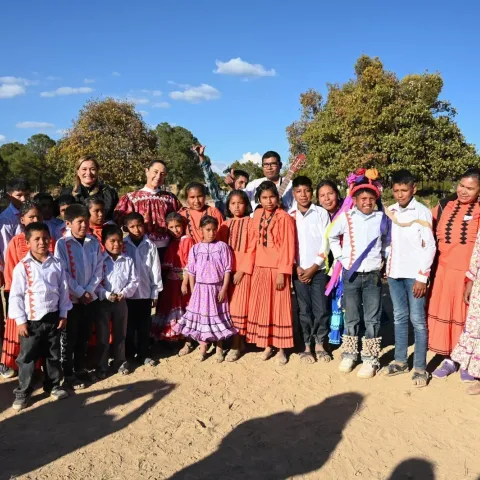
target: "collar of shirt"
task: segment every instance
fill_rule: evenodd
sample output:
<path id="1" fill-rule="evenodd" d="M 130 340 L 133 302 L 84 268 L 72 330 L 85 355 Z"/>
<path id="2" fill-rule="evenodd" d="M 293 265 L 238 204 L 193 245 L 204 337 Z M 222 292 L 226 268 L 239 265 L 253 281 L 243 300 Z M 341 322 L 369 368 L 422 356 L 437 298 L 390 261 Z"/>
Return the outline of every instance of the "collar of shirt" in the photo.
<path id="1" fill-rule="evenodd" d="M 81 244 L 72 234 L 71 230 L 67 228 L 65 232 L 65 239 L 68 240 L 73 240 L 80 244 Z M 90 234 L 88 234 L 85 236 L 84 243 L 86 242 L 87 243 L 92 241 L 95 240 Z"/>
<path id="2" fill-rule="evenodd" d="M 157 193 L 161 191 L 161 189 L 160 188 L 154 189 L 152 189 L 146 186 L 144 186 L 141 190 L 141 191 L 145 191 L 151 193 Z"/>
<path id="3" fill-rule="evenodd" d="M 116 260 L 113 259 L 107 251 L 105 251 L 104 254 L 104 260 L 106 260 L 111 259 L 109 260 L 113 263 L 126 261 L 127 259 L 127 257 L 122 253 L 119 254 Z"/>
<path id="4" fill-rule="evenodd" d="M 288 213 L 291 215 L 296 212 L 297 212 L 301 215 L 300 216 L 305 218 L 306 217 L 312 212 L 316 212 L 318 207 L 317 205 L 316 205 L 312 202 L 308 209 L 305 213 L 302 213 L 298 207 L 298 204 L 297 206 L 290 209 Z"/>
<path id="5" fill-rule="evenodd" d="M 391 206 L 390 208 L 393 212 L 394 211 L 402 212 L 410 210 L 415 210 L 417 205 L 417 202 L 414 196 L 411 200 L 409 203 L 406 207 L 401 207 L 398 202 Z"/>
<path id="6" fill-rule="evenodd" d="M 384 212 L 376 211 L 375 211 L 368 215 L 365 214 L 360 211 L 355 207 L 351 210 L 350 214 L 353 215 L 357 216 L 360 220 L 361 219 L 365 221 L 369 221 L 368 220 L 376 217 L 378 213 L 382 213 Z"/>
<path id="7" fill-rule="evenodd" d="M 31 251 L 29 251 L 23 260 L 29 262 L 33 262 L 43 267 L 43 266 L 47 266 L 55 259 L 49 251 L 48 254 L 47 258 L 44 262 L 40 262 L 33 257 L 31 253 Z"/>
<path id="8" fill-rule="evenodd" d="M 149 241 L 146 235 L 144 235 L 141 241 L 138 245 L 134 243 L 130 235 L 127 235 L 124 239 L 124 243 L 128 243 L 133 246 L 137 248 L 139 248 L 144 245 L 148 243 Z"/>
<path id="9" fill-rule="evenodd" d="M 11 211 L 14 216 L 19 216 L 20 214 L 20 210 L 16 208 L 13 204 L 14 203 L 10 203 L 7 209 L 7 210 Z"/>

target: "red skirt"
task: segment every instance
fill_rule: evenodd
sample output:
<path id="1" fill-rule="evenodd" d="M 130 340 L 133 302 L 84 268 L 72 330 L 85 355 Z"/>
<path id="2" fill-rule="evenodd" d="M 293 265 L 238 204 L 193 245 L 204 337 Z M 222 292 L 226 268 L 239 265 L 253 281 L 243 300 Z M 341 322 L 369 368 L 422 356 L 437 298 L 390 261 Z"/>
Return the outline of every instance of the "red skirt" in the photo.
<path id="1" fill-rule="evenodd" d="M 238 329 L 240 335 L 245 336 L 247 332 L 247 322 L 249 303 L 252 275 L 245 274 L 239 284 L 235 285 L 231 281 L 229 288 L 230 315 L 232 320 L 233 326 Z"/>
<path id="2" fill-rule="evenodd" d="M 2 349 L 1 362 L 7 367 L 13 369 L 17 371 L 18 367 L 16 363 L 16 359 L 19 355 L 20 349 L 19 337 L 17 331 L 17 326 L 15 320 L 11 319 L 7 317 L 3 344 Z"/>

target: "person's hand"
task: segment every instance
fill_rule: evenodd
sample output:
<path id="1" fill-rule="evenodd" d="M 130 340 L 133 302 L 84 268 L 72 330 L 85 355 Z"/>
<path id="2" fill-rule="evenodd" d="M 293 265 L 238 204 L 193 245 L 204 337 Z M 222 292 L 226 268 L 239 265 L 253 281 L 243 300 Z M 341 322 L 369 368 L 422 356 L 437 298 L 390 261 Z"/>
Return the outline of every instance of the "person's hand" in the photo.
<path id="1" fill-rule="evenodd" d="M 228 186 L 232 188 L 234 187 L 235 180 L 234 169 L 232 169 L 228 175 L 224 178 L 224 183 Z"/>
<path id="2" fill-rule="evenodd" d="M 464 302 L 468 305 L 469 305 L 470 296 L 472 291 L 473 283 L 473 281 L 469 280 L 465 283 L 463 298 Z"/>
<path id="3" fill-rule="evenodd" d="M 3 288 L 5 285 L 5 281 L 3 272 L 0 272 L 0 288 Z"/>
<path id="4" fill-rule="evenodd" d="M 200 163 L 202 163 L 204 160 L 204 154 L 206 146 L 198 145 L 196 145 L 192 147 L 192 151 L 196 154 L 198 158 Z"/>
<path id="5" fill-rule="evenodd" d="M 158 299 L 152 299 L 151 308 L 155 309 L 157 307 Z"/>
<path id="6" fill-rule="evenodd" d="M 90 303 L 93 301 L 93 297 L 92 296 L 89 292 L 85 292 L 80 299 L 79 299 L 81 303 L 85 304 L 85 305 Z"/>
<path id="7" fill-rule="evenodd" d="M 240 284 L 240 283 L 243 278 L 245 274 L 244 272 L 236 271 L 233 277 L 233 281 L 234 285 L 236 285 Z"/>
<path id="8" fill-rule="evenodd" d="M 184 296 L 188 294 L 188 285 L 186 283 L 182 283 L 181 288 L 181 292 L 183 296 L 184 294 Z"/>
<path id="9" fill-rule="evenodd" d="M 318 270 L 318 265 L 315 264 L 313 265 L 307 269 L 305 269 L 301 279 L 302 282 L 307 284 L 311 283 L 313 277 Z"/>
<path id="10" fill-rule="evenodd" d="M 226 296 L 227 292 L 227 288 L 223 287 L 220 291 L 218 295 L 218 302 L 223 302 Z"/>
<path id="11" fill-rule="evenodd" d="M 276 289 L 279 290 L 283 290 L 285 286 L 285 275 L 281 273 L 278 273 L 276 279 Z"/>
<path id="12" fill-rule="evenodd" d="M 61 330 L 66 328 L 67 323 L 67 319 L 65 318 L 61 318 L 60 317 L 59 322 L 57 329 Z"/>
<path id="13" fill-rule="evenodd" d="M 304 276 L 305 271 L 302 267 L 298 266 L 296 268 L 297 275 L 300 280 L 302 280 L 303 274 Z"/>
<path id="14" fill-rule="evenodd" d="M 17 332 L 19 336 L 23 337 L 27 337 L 29 336 L 28 329 L 28 325 L 27 323 L 23 323 L 25 324 L 17 325 Z"/>
<path id="15" fill-rule="evenodd" d="M 116 297 L 116 301 L 119 302 L 124 299 L 124 295 L 122 294 L 117 294 Z"/>
<path id="16" fill-rule="evenodd" d="M 111 293 L 107 298 L 107 300 L 113 303 L 117 301 L 117 295 L 115 293 Z"/>
<path id="17" fill-rule="evenodd" d="M 427 283 L 419 282 L 421 281 L 416 280 L 414 284 L 412 289 L 414 298 L 422 298 L 426 295 L 427 287 Z"/>

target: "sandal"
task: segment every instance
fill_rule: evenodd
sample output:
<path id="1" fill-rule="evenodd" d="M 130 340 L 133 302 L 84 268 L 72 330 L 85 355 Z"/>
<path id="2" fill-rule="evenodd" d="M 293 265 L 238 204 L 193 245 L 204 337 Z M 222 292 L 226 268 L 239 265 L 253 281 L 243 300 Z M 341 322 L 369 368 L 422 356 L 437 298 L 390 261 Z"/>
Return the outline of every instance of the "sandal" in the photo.
<path id="1" fill-rule="evenodd" d="M 218 363 L 223 363 L 225 359 L 223 351 L 217 351 L 215 355 L 216 361 Z"/>
<path id="2" fill-rule="evenodd" d="M 318 361 L 322 361 L 326 363 L 329 363 L 332 359 L 331 355 L 325 350 L 316 350 L 315 353 Z"/>
<path id="3" fill-rule="evenodd" d="M 426 387 L 428 384 L 430 379 L 430 375 L 428 372 L 424 371 L 425 372 L 415 372 L 412 376 L 412 382 L 414 387 L 419 388 Z"/>
<path id="4" fill-rule="evenodd" d="M 231 349 L 225 358 L 226 361 L 230 362 L 234 362 L 240 359 L 242 355 L 242 351 L 241 353 L 240 349 Z"/>
<path id="5" fill-rule="evenodd" d="M 315 359 L 311 352 L 302 352 L 298 354 L 301 361 L 306 364 L 311 364 L 315 363 Z"/>
<path id="6" fill-rule="evenodd" d="M 274 355 L 274 351 L 273 348 L 269 347 L 267 347 L 264 351 L 261 358 L 262 358 L 263 361 L 267 361 L 268 360 Z"/>
<path id="7" fill-rule="evenodd" d="M 288 363 L 288 359 L 285 353 L 281 354 L 279 350 L 275 356 L 276 361 L 279 366 L 284 366 Z"/>
<path id="8" fill-rule="evenodd" d="M 185 356 L 189 354 L 194 350 L 194 346 L 191 344 L 187 342 L 178 353 L 179 358 L 180 357 Z"/>
<path id="9" fill-rule="evenodd" d="M 390 363 L 387 367 L 385 373 L 388 376 L 394 376 L 405 373 L 408 373 L 408 364 Z"/>
<path id="10" fill-rule="evenodd" d="M 118 372 L 119 374 L 124 375 L 128 375 L 132 373 L 132 371 L 129 367 L 129 366 L 127 362 L 125 362 L 119 367 Z"/>

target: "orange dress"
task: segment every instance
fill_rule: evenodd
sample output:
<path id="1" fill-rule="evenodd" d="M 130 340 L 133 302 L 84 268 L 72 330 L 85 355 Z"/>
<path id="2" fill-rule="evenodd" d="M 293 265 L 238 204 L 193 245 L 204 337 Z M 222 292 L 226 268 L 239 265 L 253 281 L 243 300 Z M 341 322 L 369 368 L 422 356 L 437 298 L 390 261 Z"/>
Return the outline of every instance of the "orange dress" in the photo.
<path id="1" fill-rule="evenodd" d="M 263 348 L 270 346 L 278 348 L 290 348 L 294 346 L 291 296 L 290 286 L 295 253 L 295 225 L 289 214 L 279 208 L 272 214 L 259 207 L 254 213 L 253 224 L 256 246 L 254 269 L 252 277 L 248 316 L 246 341 Z M 276 290 L 276 278 L 278 273 L 283 273 L 285 277 L 285 287 L 281 290 Z"/>
<path id="2" fill-rule="evenodd" d="M 13 271 L 15 267 L 25 256 L 29 250 L 27 246 L 24 233 L 22 232 L 12 238 L 8 245 L 6 255 L 4 272 L 5 284 L 5 291 L 9 292 L 11 287 Z M 2 349 L 1 362 L 9 368 L 17 370 L 16 359 L 20 351 L 20 347 L 16 324 L 15 320 L 9 318 L 7 313 L 4 337 Z M 53 239 L 51 239 L 49 250 L 53 255 L 55 243 Z"/>
<path id="3" fill-rule="evenodd" d="M 253 272 L 256 244 L 252 217 L 245 217 L 238 219 L 230 218 L 220 228 L 218 236 L 220 240 L 228 244 L 233 251 L 232 274 L 232 279 L 229 288 L 230 313 L 234 327 L 238 329 L 240 335 L 245 336 L 246 334 L 250 292 L 251 286 L 251 277 Z M 233 273 L 242 272 L 245 274 L 238 285 L 234 285 L 233 280 Z"/>
<path id="4" fill-rule="evenodd" d="M 186 235 L 190 237 L 194 240 L 195 244 L 201 242 L 203 237 L 200 228 L 200 222 L 202 218 L 207 215 L 211 216 L 217 219 L 219 227 L 219 229 L 223 222 L 223 217 L 221 213 L 217 208 L 210 206 L 205 206 L 201 211 L 197 211 L 189 208 L 190 207 L 183 207 L 178 213 L 186 218 L 187 222 Z"/>
<path id="5" fill-rule="evenodd" d="M 449 356 L 456 345 L 462 332 L 465 323 L 468 306 L 463 302 L 463 294 L 465 282 L 465 275 L 468 270 L 471 256 L 479 228 L 480 214 L 480 207 L 479 203 L 471 204 L 461 204 L 458 200 L 447 202 L 444 208 L 441 217 L 436 226 L 436 233 L 438 248 L 438 253 L 436 269 L 433 279 L 428 309 L 429 349 L 439 354 Z M 438 205 L 432 212 L 434 223 L 438 222 Z"/>

